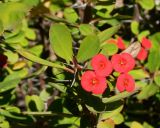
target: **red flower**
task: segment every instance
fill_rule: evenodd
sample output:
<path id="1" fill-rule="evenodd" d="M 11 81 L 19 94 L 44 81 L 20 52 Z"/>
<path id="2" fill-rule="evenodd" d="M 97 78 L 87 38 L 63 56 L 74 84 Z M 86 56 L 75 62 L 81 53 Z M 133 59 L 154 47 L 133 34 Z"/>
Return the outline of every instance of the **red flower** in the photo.
<path id="1" fill-rule="evenodd" d="M 103 77 L 97 76 L 95 72 L 93 71 L 87 71 L 85 72 L 84 72 L 81 78 L 81 85 L 83 89 L 89 92 L 92 92 L 94 94 L 102 94 L 105 90 L 107 87 L 107 85 L 105 77 Z"/>
<path id="2" fill-rule="evenodd" d="M 7 58 L 8 60 L 7 56 L 6 56 L 2 54 L 0 54 L 0 68 L 2 68 L 6 66 L 7 64 Z"/>
<path id="3" fill-rule="evenodd" d="M 118 36 L 117 41 L 118 48 L 122 50 L 126 48 L 122 38 L 120 36 L 119 38 Z"/>
<path id="4" fill-rule="evenodd" d="M 121 92 L 125 90 L 129 92 L 130 92 L 134 91 L 135 87 L 135 82 L 131 75 L 130 75 L 126 73 L 123 74 L 122 74 L 117 78 L 117 82 L 116 85 L 117 89 Z"/>
<path id="5" fill-rule="evenodd" d="M 97 75 L 101 76 L 105 76 L 103 77 L 108 76 L 111 74 L 111 73 L 113 69 L 112 70 L 112 65 L 110 61 L 104 56 L 106 55 L 101 54 L 97 54 L 99 55 L 94 56 L 91 61 L 91 65 L 95 71 Z"/>
<path id="6" fill-rule="evenodd" d="M 142 46 L 141 49 L 138 54 L 137 57 L 137 59 L 141 60 L 145 60 L 147 58 L 148 54 L 147 50 L 145 50 Z"/>
<path id="7" fill-rule="evenodd" d="M 151 41 L 145 37 L 143 37 L 142 40 L 142 46 L 147 49 L 150 49 L 152 45 Z"/>
<path id="8" fill-rule="evenodd" d="M 122 73 L 127 72 L 133 69 L 135 65 L 135 60 L 134 59 L 130 54 L 126 53 L 121 53 L 123 54 L 116 54 L 112 56 L 111 61 L 113 65 L 113 67 L 115 70 L 116 71 Z"/>

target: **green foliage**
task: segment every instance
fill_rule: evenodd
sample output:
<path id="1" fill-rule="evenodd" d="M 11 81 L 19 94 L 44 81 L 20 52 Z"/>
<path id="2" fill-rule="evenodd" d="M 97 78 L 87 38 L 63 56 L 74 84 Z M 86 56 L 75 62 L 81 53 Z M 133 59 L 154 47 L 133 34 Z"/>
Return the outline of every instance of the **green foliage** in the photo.
<path id="1" fill-rule="evenodd" d="M 159 112 L 160 90 L 160 48 L 159 15 L 159 2 L 152 0 L 144 0 L 128 1 L 118 0 L 114 1 L 106 0 L 84 0 L 83 2 L 70 0 L 4 0 L 0 2 L 0 56 L 6 55 L 8 60 L 5 65 L 0 67 L 0 128 L 26 128 L 30 127 L 37 128 L 80 128 L 113 128 L 117 127 L 144 128 L 156 128 L 160 126 Z M 83 90 L 81 84 L 81 78 L 83 73 L 89 70 L 94 71 L 90 63 L 93 56 L 99 53 L 104 54 L 110 61 L 114 54 L 119 54 L 125 52 L 131 54 L 135 59 L 136 64 L 134 69 L 128 72 L 135 80 L 135 90 L 132 92 L 123 91 L 119 92 L 116 86 L 116 80 L 120 73 L 113 71 L 110 75 L 106 77 L 107 88 L 103 94 L 96 95 Z M 136 57 L 140 48 L 142 47 L 142 39 L 144 36 L 152 41 L 152 49 L 145 49 L 148 53 L 147 59 L 143 61 L 138 60 Z M 126 45 L 126 49 L 122 50 L 118 48 L 117 37 L 122 37 Z M 114 43 L 106 43 L 110 39 L 115 39 Z M 0 65 L 4 60 L 0 59 Z"/>
<path id="2" fill-rule="evenodd" d="M 83 62 L 89 59 L 95 55 L 97 54 L 100 49 L 100 43 L 98 37 L 95 35 L 89 35 L 85 37 L 82 41 L 80 45 L 79 52 L 78 50 L 77 58 L 78 62 Z"/>
<path id="3" fill-rule="evenodd" d="M 72 61 L 73 52 L 72 51 L 72 38 L 68 28 L 64 25 L 58 24 L 53 24 L 50 29 L 49 35 L 50 39 L 51 45 L 57 55 L 66 60 L 67 62 Z"/>

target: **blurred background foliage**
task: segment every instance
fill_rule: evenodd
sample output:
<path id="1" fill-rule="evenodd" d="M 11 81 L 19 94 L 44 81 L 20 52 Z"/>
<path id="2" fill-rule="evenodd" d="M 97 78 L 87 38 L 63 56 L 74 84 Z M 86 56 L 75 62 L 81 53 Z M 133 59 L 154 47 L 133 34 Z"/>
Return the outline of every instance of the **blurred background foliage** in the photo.
<path id="1" fill-rule="evenodd" d="M 123 128 L 127 127 L 134 128 L 158 128 L 160 125 L 160 49 L 160 0 L 0 0 L 0 53 L 8 57 L 7 66 L 0 68 L 0 128 L 27 128 L 31 127 L 36 128 L 95 128 Z M 144 61 L 137 61 L 137 67 L 130 73 L 136 81 L 137 88 L 141 88 L 132 95 L 126 92 L 118 93 L 113 89 L 115 87 L 114 78 L 110 77 L 108 83 L 110 88 L 101 96 L 95 96 L 85 92 L 80 88 L 79 81 L 80 74 L 73 74 L 74 64 L 73 55 L 81 66 L 85 66 L 85 62 L 98 53 L 100 49 L 108 53 L 104 53 L 109 57 L 118 52 L 118 48 L 114 45 L 102 45 L 107 39 L 120 37 L 121 36 L 127 46 L 136 41 L 141 41 L 142 37 L 148 37 L 152 42 L 152 47 L 149 52 L 148 59 Z M 112 75 L 116 76 L 116 72 Z"/>

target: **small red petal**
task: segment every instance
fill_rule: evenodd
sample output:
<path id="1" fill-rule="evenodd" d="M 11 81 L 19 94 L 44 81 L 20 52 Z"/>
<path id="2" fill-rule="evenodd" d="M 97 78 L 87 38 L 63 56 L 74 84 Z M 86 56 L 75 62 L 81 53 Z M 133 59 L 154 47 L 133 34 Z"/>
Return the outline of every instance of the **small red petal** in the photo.
<path id="1" fill-rule="evenodd" d="M 126 48 L 122 38 L 120 36 L 119 38 L 118 36 L 117 41 L 118 48 L 122 50 Z"/>
<path id="2" fill-rule="evenodd" d="M 116 54 L 112 56 L 111 60 L 113 67 L 115 70 L 116 71 L 122 73 L 127 72 L 133 69 L 135 65 L 135 60 L 134 59 L 130 54 L 126 53 L 121 53 L 123 54 Z"/>
<path id="3" fill-rule="evenodd" d="M 2 54 L 0 54 L 0 68 L 2 68 L 6 66 L 7 64 L 7 58 L 8 60 L 7 56 L 6 56 Z"/>
<path id="4" fill-rule="evenodd" d="M 111 73 L 113 69 L 112 66 L 111 62 L 102 54 L 97 54 L 99 55 L 94 56 L 91 61 L 91 65 L 95 71 L 97 75 L 101 76 L 105 76 L 103 77 L 108 76 L 111 74 Z"/>
<path id="5" fill-rule="evenodd" d="M 87 71 L 83 73 L 81 79 L 81 85 L 83 89 L 89 92 L 91 92 L 93 88 L 92 82 L 91 84 L 92 79 L 96 77 L 95 72 L 91 71 Z"/>
<path id="6" fill-rule="evenodd" d="M 150 49 L 152 45 L 151 41 L 145 37 L 143 37 L 142 40 L 142 46 L 147 49 Z"/>
<path id="7" fill-rule="evenodd" d="M 147 58 L 148 54 L 147 50 L 145 50 L 142 46 L 141 49 L 138 54 L 137 57 L 137 59 L 141 60 L 145 60 Z"/>
<path id="8" fill-rule="evenodd" d="M 123 73 L 125 74 L 121 74 L 117 79 L 117 81 L 116 85 L 117 89 L 121 92 L 125 90 L 129 92 L 130 92 L 134 91 L 135 87 L 135 82 L 132 76 L 126 73 Z"/>

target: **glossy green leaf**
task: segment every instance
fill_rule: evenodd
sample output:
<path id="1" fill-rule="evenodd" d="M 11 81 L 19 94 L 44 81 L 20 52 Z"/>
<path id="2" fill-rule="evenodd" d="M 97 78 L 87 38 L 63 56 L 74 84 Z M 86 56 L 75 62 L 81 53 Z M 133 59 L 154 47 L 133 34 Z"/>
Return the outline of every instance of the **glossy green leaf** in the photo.
<path id="1" fill-rule="evenodd" d="M 99 121 L 97 125 L 97 128 L 115 128 L 115 125 L 113 120 L 112 119 L 108 119 L 104 121 Z"/>
<path id="2" fill-rule="evenodd" d="M 157 85 L 160 86 L 160 74 L 158 74 L 154 76 L 154 80 Z"/>
<path id="3" fill-rule="evenodd" d="M 78 50 L 77 58 L 78 62 L 83 62 L 89 59 L 95 55 L 97 54 L 100 49 L 100 45 L 98 37 L 95 35 L 88 35 L 87 37 L 83 39 L 80 45 L 79 52 Z"/>
<path id="4" fill-rule="evenodd" d="M 137 92 L 137 91 L 131 93 L 124 91 L 126 92 L 123 92 L 108 98 L 102 98 L 102 102 L 105 103 L 109 103 L 120 100 L 122 99 L 130 96 Z"/>
<path id="5" fill-rule="evenodd" d="M 138 34 L 138 39 L 141 43 L 143 37 L 147 37 L 150 33 L 150 31 L 149 30 L 146 30 L 142 31 L 142 32 Z"/>
<path id="6" fill-rule="evenodd" d="M 0 122 L 0 128 L 10 128 L 9 122 L 7 121 L 2 121 L 4 122 Z"/>
<path id="7" fill-rule="evenodd" d="M 0 82 L 0 93 L 4 92 L 5 91 L 9 90 L 16 87 L 19 83 L 20 81 L 20 77 L 13 73 L 9 75 L 3 80 L 5 81 Z"/>
<path id="8" fill-rule="evenodd" d="M 116 54 L 118 52 L 118 48 L 117 45 L 112 43 L 113 44 L 110 43 L 105 44 L 102 48 L 102 49 L 101 53 L 105 55 L 110 56 Z"/>
<path id="9" fill-rule="evenodd" d="M 139 32 L 139 23 L 136 21 L 132 21 L 131 24 L 131 30 L 133 34 L 137 35 Z"/>
<path id="10" fill-rule="evenodd" d="M 78 20 L 78 16 L 76 12 L 73 8 L 68 8 L 70 7 L 64 9 L 64 17 L 70 22 L 76 22 Z"/>
<path id="11" fill-rule="evenodd" d="M 137 96 L 138 99 L 141 100 L 147 99 L 155 94 L 159 89 L 159 87 L 158 86 L 154 84 L 149 84 L 151 85 L 145 85 L 147 86 L 143 87 L 141 91 Z"/>
<path id="12" fill-rule="evenodd" d="M 67 61 L 67 62 L 72 61 L 73 52 L 72 49 L 72 38 L 69 30 L 65 25 L 59 24 L 54 24 L 50 27 L 49 36 L 50 42 L 53 49 L 56 54 Z"/>
<path id="13" fill-rule="evenodd" d="M 120 113 L 118 113 L 118 114 L 112 117 L 111 119 L 113 120 L 115 124 L 122 124 L 120 123 L 124 122 L 124 118 L 122 114 Z"/>
<path id="14" fill-rule="evenodd" d="M 29 96 L 28 94 L 25 98 L 25 100 L 28 111 L 43 111 L 44 109 L 44 104 L 42 100 L 39 96 L 35 95 Z"/>
<path id="15" fill-rule="evenodd" d="M 8 50 L 5 52 L 4 53 L 8 58 L 8 62 L 11 64 L 13 64 L 17 62 L 19 58 L 18 54 Z"/>
<path id="16" fill-rule="evenodd" d="M 79 27 L 79 29 L 81 33 L 81 34 L 86 36 L 87 35 L 94 34 L 94 32 L 93 27 L 89 24 L 81 24 Z"/>
<path id="17" fill-rule="evenodd" d="M 116 108 L 112 111 L 107 111 L 101 114 L 99 119 L 102 120 L 103 120 L 114 117 L 115 116 L 121 112 L 123 108 L 123 105 L 119 106 L 118 105 L 118 108 Z"/>
<path id="18" fill-rule="evenodd" d="M 64 69 L 65 67 L 58 64 L 53 63 L 51 62 L 38 57 L 32 54 L 28 51 L 24 49 L 17 49 L 16 51 L 21 55 L 26 58 L 34 62 L 44 65 L 53 67 L 60 68 Z"/>
<path id="19" fill-rule="evenodd" d="M 131 124 L 131 127 L 129 128 L 144 128 L 139 122 L 135 121 L 134 120 Z"/>
<path id="20" fill-rule="evenodd" d="M 23 116 L 21 116 L 15 115 L 6 110 L 0 109 L 0 115 L 2 115 L 13 119 L 24 120 L 27 118 Z"/>
<path id="21" fill-rule="evenodd" d="M 103 42 L 111 37 L 116 33 L 118 33 L 116 32 L 120 29 L 120 25 L 116 25 L 118 26 L 114 26 L 107 29 L 99 33 L 98 36 L 100 40 L 100 43 L 104 43 Z"/>
<path id="22" fill-rule="evenodd" d="M 33 54 L 39 57 L 41 56 L 39 55 L 41 55 L 43 50 L 43 46 L 41 45 L 35 45 L 35 46 L 30 48 L 29 51 Z"/>
<path id="23" fill-rule="evenodd" d="M 160 55 L 160 49 L 159 49 L 155 51 L 151 51 L 148 57 L 148 64 L 147 62 L 146 66 L 149 70 L 150 72 L 154 72 L 159 69 L 160 65 L 160 59 L 159 61 Z M 156 60 L 156 61 L 155 62 L 155 60 Z"/>
<path id="24" fill-rule="evenodd" d="M 8 2 L 6 3 L 0 3 L 0 20 L 2 21 L 4 29 L 9 29 L 14 28 L 22 22 L 22 20 L 26 14 L 29 9 L 26 5 L 20 2 Z"/>
<path id="25" fill-rule="evenodd" d="M 136 2 L 140 4 L 142 8 L 147 9 L 145 10 L 150 10 L 154 8 L 155 2 L 154 4 L 154 0 L 136 0 Z"/>
<path id="26" fill-rule="evenodd" d="M 129 74 L 136 80 L 144 79 L 145 78 L 149 78 L 149 74 L 142 69 L 137 69 L 129 71 Z"/>
<path id="27" fill-rule="evenodd" d="M 0 19 L 0 36 L 2 34 L 4 30 L 2 21 Z"/>

